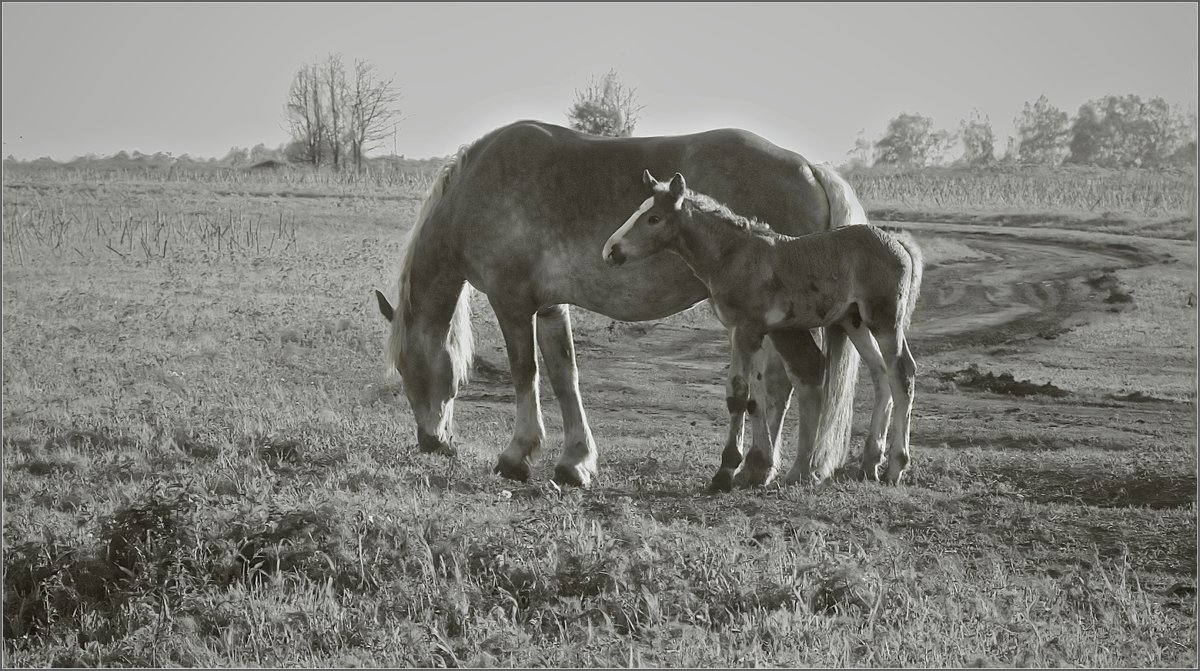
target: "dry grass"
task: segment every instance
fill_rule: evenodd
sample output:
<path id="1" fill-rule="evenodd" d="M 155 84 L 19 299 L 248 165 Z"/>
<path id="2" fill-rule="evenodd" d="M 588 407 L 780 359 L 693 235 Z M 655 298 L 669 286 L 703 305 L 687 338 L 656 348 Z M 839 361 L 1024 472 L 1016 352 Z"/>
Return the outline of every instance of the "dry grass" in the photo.
<path id="1" fill-rule="evenodd" d="M 1161 490 L 1195 465 L 1189 446 L 1164 427 L 1153 464 L 1130 452 L 1098 458 L 1084 438 L 1045 463 L 986 448 L 925 450 L 910 486 L 891 490 L 840 480 L 821 490 L 787 488 L 710 497 L 700 493 L 725 417 L 721 397 L 656 378 L 637 389 L 608 394 L 603 369 L 650 328 L 578 313 L 575 319 L 593 428 L 602 440 L 602 481 L 595 490 L 559 492 L 539 481 L 515 485 L 487 473 L 512 430 L 509 402 L 462 401 L 457 412 L 463 451 L 454 462 L 416 452 L 408 406 L 382 374 L 383 325 L 369 291 L 388 282 L 421 195 L 379 190 L 305 198 L 265 181 L 246 194 L 219 185 L 64 180 L 4 189 L 4 657 L 9 666 L 743 666 L 1195 666 L 1195 500 L 1151 511 L 1104 484 L 1114 472 L 1140 471 Z M 477 296 L 479 352 L 504 369 L 495 321 Z M 973 436 L 979 420 L 963 417 L 925 423 L 929 432 Z M 977 257 L 970 246 L 933 246 L 942 262 Z M 700 306 L 665 323 L 703 327 L 712 317 Z M 1139 301 L 1170 293 L 1123 277 Z M 1079 504 L 1054 493 L 1085 494 L 1105 505 Z M 481 380 L 470 389 L 502 393 L 506 386 Z M 562 425 L 552 410 L 546 419 L 553 443 Z M 288 235 L 264 243 L 281 220 Z"/>
<path id="2" fill-rule="evenodd" d="M 867 208 L 872 219 L 903 221 L 942 221 L 1055 227 L 1195 240 L 1196 230 L 1196 184 L 1194 172 L 1121 171 L 1067 167 L 1051 170 L 1043 168 L 999 167 L 985 170 L 944 168 L 909 171 L 874 169 L 851 172 L 846 175 Z"/>

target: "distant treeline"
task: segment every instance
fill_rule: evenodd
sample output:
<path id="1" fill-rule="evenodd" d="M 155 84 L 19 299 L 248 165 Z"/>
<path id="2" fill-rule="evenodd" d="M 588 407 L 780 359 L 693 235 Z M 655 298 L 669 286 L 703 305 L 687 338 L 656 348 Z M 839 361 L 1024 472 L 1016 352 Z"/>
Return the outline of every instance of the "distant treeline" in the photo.
<path id="1" fill-rule="evenodd" d="M 424 192 L 449 157 L 414 159 L 398 156 L 364 157 L 361 172 L 341 170 L 288 161 L 280 152 L 258 152 L 236 148 L 220 159 L 193 159 L 185 155 L 177 157 L 162 152 L 153 154 L 119 152 L 111 156 L 90 155 L 63 162 L 44 157 L 30 161 L 17 160 L 10 156 L 3 163 L 5 181 L 28 179 L 40 181 L 78 180 L 134 181 L 219 184 L 263 187 L 277 185 L 293 188 L 332 187 L 358 185 L 368 188 L 383 187 Z"/>
<path id="2" fill-rule="evenodd" d="M 56 161 L 48 157 L 31 160 L 19 160 L 10 155 L 5 159 L 3 164 L 6 170 L 12 168 L 27 170 L 48 169 L 83 169 L 101 171 L 193 171 L 241 169 L 248 170 L 285 169 L 302 166 L 288 160 L 283 149 L 267 149 L 261 144 L 251 149 L 234 147 L 222 158 L 194 158 L 186 154 L 175 156 L 167 151 L 149 154 L 121 151 L 109 156 L 90 154 L 67 161 Z M 421 159 L 414 159 L 401 156 L 387 155 L 364 159 L 366 167 L 380 169 L 437 170 L 451 157 L 437 157 Z"/>
<path id="3" fill-rule="evenodd" d="M 1063 164 L 1109 168 L 1193 168 L 1197 161 L 1197 123 L 1195 110 L 1174 109 L 1160 97 L 1144 101 L 1137 95 L 1111 95 L 1084 103 L 1073 116 L 1055 106 L 1043 94 L 1033 104 L 1026 102 L 1022 114 L 1012 121 L 1015 132 L 1002 153 L 995 145 L 995 136 L 990 120 L 976 112 L 955 130 L 935 129 L 932 119 L 918 114 L 902 113 L 890 121 L 884 136 L 871 142 L 861 131 L 845 167 L 893 166 L 911 168 L 946 165 L 985 166 L 995 164 L 1058 166 Z"/>

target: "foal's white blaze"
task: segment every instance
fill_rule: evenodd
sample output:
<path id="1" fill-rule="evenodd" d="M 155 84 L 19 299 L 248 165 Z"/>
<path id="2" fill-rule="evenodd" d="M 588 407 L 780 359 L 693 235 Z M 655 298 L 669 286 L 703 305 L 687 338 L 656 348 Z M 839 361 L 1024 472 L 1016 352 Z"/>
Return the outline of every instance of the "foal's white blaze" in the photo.
<path id="1" fill-rule="evenodd" d="M 654 201 L 653 196 L 646 199 L 634 213 L 629 218 L 607 241 L 604 246 L 602 253 L 602 259 L 607 260 L 613 248 L 635 223 L 641 215 L 650 209 L 653 205 Z"/>

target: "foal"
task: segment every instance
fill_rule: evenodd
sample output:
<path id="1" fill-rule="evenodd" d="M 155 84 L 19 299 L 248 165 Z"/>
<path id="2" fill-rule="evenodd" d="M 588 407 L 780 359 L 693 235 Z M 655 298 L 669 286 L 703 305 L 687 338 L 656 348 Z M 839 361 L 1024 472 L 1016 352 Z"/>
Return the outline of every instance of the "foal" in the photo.
<path id="1" fill-rule="evenodd" d="M 909 237 L 895 237 L 872 225 L 855 225 L 798 237 L 775 234 L 768 225 L 737 215 L 710 197 L 688 190 L 683 176 L 677 172 L 668 185 L 655 180 L 647 170 L 642 177 L 653 193 L 606 242 L 602 258 L 612 267 L 665 250 L 677 253 L 708 288 L 716 314 L 729 331 L 732 353 L 726 399 L 732 423 L 720 470 L 713 476 L 712 489 L 728 490 L 742 458 L 740 446 L 746 412 L 756 413 L 756 401 L 749 397 L 748 377 L 752 358 L 766 336 L 771 338 L 796 383 L 807 357 L 821 356 L 809 330 L 819 327 L 843 328 L 871 371 L 876 401 L 862 461 L 865 478 L 878 481 L 894 398 L 898 417 L 887 454 L 886 483 L 897 484 L 908 466 L 910 422 L 916 368 L 904 335 L 919 293 L 922 271 L 922 253 Z"/>

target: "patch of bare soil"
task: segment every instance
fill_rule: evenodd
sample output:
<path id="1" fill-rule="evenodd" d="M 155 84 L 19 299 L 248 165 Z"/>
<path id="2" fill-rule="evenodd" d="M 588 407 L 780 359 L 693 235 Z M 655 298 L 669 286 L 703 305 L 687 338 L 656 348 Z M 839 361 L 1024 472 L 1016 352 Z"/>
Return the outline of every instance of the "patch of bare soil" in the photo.
<path id="1" fill-rule="evenodd" d="M 1049 383 L 1038 385 L 1028 380 L 1016 380 L 1011 373 L 1003 373 L 999 375 L 989 372 L 984 374 L 973 364 L 963 370 L 939 374 L 940 379 L 954 383 L 958 388 L 976 389 L 995 393 L 1019 396 L 1041 395 L 1057 398 L 1068 396 L 1070 392 Z"/>

